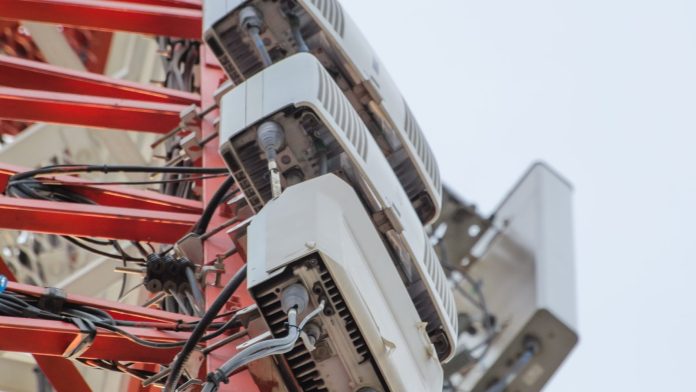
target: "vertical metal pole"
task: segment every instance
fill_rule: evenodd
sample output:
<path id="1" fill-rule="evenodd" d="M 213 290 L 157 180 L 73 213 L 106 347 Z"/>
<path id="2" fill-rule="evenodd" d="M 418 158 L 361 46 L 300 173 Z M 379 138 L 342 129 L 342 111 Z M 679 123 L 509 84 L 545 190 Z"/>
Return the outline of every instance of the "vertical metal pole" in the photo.
<path id="1" fill-rule="evenodd" d="M 224 77 L 224 73 L 212 55 L 206 49 L 202 47 L 201 58 L 201 72 L 202 76 L 201 87 L 201 107 L 206 108 L 214 103 L 213 94 L 220 84 Z M 214 260 L 217 256 L 225 253 L 233 246 L 231 241 L 223 231 L 207 239 L 204 245 L 205 260 L 209 261 Z M 229 384 L 221 386 L 219 391 L 252 392 L 259 390 L 251 376 L 247 371 L 243 371 L 230 378 Z M 216 369 L 237 352 L 235 348 L 238 343 L 232 343 L 215 351 L 208 356 L 206 366 L 208 372 Z M 203 152 L 203 165 L 207 167 L 220 167 L 225 165 L 218 153 L 219 140 L 215 139 L 205 146 Z M 225 272 L 222 281 L 226 283 L 245 262 L 238 253 L 225 260 Z M 224 179 L 204 181 L 203 188 L 205 204 L 215 192 Z M 214 113 L 205 118 L 202 124 L 202 138 L 212 135 L 215 131 L 212 121 L 217 115 Z M 242 307 L 253 303 L 246 290 L 246 285 L 242 286 L 237 294 L 237 298 Z M 217 296 L 220 289 L 209 285 L 206 289 L 205 294 L 207 303 L 211 303 Z M 215 213 L 210 225 L 211 228 L 222 224 L 226 219 Z"/>

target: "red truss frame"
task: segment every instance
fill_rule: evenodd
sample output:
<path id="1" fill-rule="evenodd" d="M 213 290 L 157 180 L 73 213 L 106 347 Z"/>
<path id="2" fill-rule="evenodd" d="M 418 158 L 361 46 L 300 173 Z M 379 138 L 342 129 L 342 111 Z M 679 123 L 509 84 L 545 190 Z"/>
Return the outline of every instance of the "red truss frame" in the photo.
<path id="1" fill-rule="evenodd" d="M 0 55 L 0 118 L 159 133 L 165 133 L 178 125 L 180 112 L 188 106 L 209 107 L 213 102 L 213 94 L 225 77 L 216 60 L 202 47 L 201 64 L 201 95 L 193 94 L 124 81 L 86 72 L 77 72 L 50 65 Z M 97 201 L 95 206 L 0 197 L 0 229 L 18 229 L 37 232 L 169 243 L 173 243 L 186 233 L 197 220 L 208 201 L 223 180 L 212 179 L 203 182 L 203 203 L 119 186 L 86 185 L 82 179 L 69 189 Z M 200 40 L 202 33 L 202 0 L 0 0 L 0 18 L 37 21 L 98 30 L 160 35 Z M 62 357 L 67 347 L 80 333 L 75 325 L 60 322 L 0 317 L 0 350 L 31 352 L 54 388 L 60 392 L 90 390 L 72 362 Z M 144 364 L 169 363 L 178 350 L 158 350 L 144 349 L 108 331 L 100 331 L 93 344 L 85 353 L 85 357 L 129 361 Z M 70 296 L 69 301 L 100 308 L 121 319 L 172 322 L 187 318 L 181 315 L 78 296 Z M 205 260 L 213 260 L 234 246 L 223 230 L 204 243 Z M 220 391 L 261 391 L 246 370 L 232 376 L 229 384 L 221 385 Z M 163 332 L 155 329 L 129 328 L 130 332 L 147 339 L 165 341 L 186 339 L 187 333 Z M 213 370 L 235 353 L 236 343 L 231 343 L 210 354 L 201 373 Z M 201 165 L 208 167 L 223 167 L 214 142 L 203 147 Z M 225 259 L 223 281 L 229 278 L 246 262 L 239 253 Z M 10 175 L 27 169 L 0 163 L 0 187 L 4 188 Z M 11 282 L 8 289 L 35 295 L 42 293 L 44 289 Z M 214 112 L 201 122 L 202 137 L 212 136 Z M 253 304 L 245 289 L 230 302 L 238 306 Z M 209 283 L 205 290 L 206 301 L 210 303 L 218 296 L 220 288 Z M 213 228 L 228 219 L 216 214 L 210 224 Z M 0 260 L 0 273 L 12 278 L 11 271 Z M 129 391 L 149 390 L 131 381 Z M 59 176 L 61 180 L 78 182 L 74 177 Z"/>
<path id="2" fill-rule="evenodd" d="M 90 0 L 0 0 L 0 13 L 4 18 L 20 20 L 29 20 L 108 31 L 122 31 L 145 34 L 161 35 L 192 39 L 200 39 L 202 27 L 202 15 L 201 10 L 191 8 L 192 3 L 179 0 L 163 1 L 154 1 L 102 0 L 98 1 Z M 165 6 L 152 4 L 171 4 Z"/>

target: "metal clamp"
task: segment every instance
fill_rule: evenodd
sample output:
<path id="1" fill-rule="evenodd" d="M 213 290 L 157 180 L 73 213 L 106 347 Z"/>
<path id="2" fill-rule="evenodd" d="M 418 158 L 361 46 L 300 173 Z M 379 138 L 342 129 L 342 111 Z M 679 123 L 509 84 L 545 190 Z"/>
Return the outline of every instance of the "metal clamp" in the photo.
<path id="1" fill-rule="evenodd" d="M 45 291 L 39 299 L 38 303 L 38 307 L 43 310 L 56 314 L 60 314 L 67 300 L 67 294 L 63 289 L 49 287 L 45 289 Z"/>

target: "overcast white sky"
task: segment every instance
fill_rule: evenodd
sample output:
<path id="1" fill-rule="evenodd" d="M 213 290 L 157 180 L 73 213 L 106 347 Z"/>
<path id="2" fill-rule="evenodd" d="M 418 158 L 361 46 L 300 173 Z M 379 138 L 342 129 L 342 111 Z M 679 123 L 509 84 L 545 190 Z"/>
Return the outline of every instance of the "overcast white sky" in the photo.
<path id="1" fill-rule="evenodd" d="M 438 157 L 445 181 L 488 214 L 533 160 L 544 159 L 574 183 L 579 311 L 581 343 L 545 390 L 552 392 L 625 391 L 693 391 L 696 311 L 696 232 L 696 9 L 696 0 L 526 0 L 343 0 L 343 4 L 372 43 L 407 98 Z"/>

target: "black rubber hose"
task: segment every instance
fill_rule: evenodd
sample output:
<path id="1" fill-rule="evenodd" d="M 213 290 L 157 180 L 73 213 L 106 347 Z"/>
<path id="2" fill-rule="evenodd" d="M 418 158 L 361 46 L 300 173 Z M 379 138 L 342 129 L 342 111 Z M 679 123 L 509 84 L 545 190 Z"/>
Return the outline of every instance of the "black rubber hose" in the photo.
<path id="1" fill-rule="evenodd" d="M 210 200 L 196 225 L 193 230 L 194 233 L 201 235 L 205 233 L 208 227 L 214 213 L 217 208 L 222 202 L 224 198 L 235 182 L 234 178 L 230 175 L 217 190 Z"/>
<path id="2" fill-rule="evenodd" d="M 54 165 L 15 174 L 11 177 L 16 180 L 28 178 L 43 174 L 60 174 L 82 172 L 82 173 L 91 172 L 113 173 L 116 172 L 163 173 L 194 174 L 223 174 L 228 172 L 228 168 L 210 168 L 188 167 L 170 167 L 150 166 L 128 165 L 83 165 Z"/>
<path id="3" fill-rule="evenodd" d="M 176 357 L 171 367 L 171 371 L 163 391 L 166 392 L 174 392 L 180 378 L 184 364 L 196 346 L 202 338 L 208 327 L 215 319 L 220 311 L 246 278 L 246 265 L 243 265 L 226 285 L 195 327 L 182 349 Z"/>

